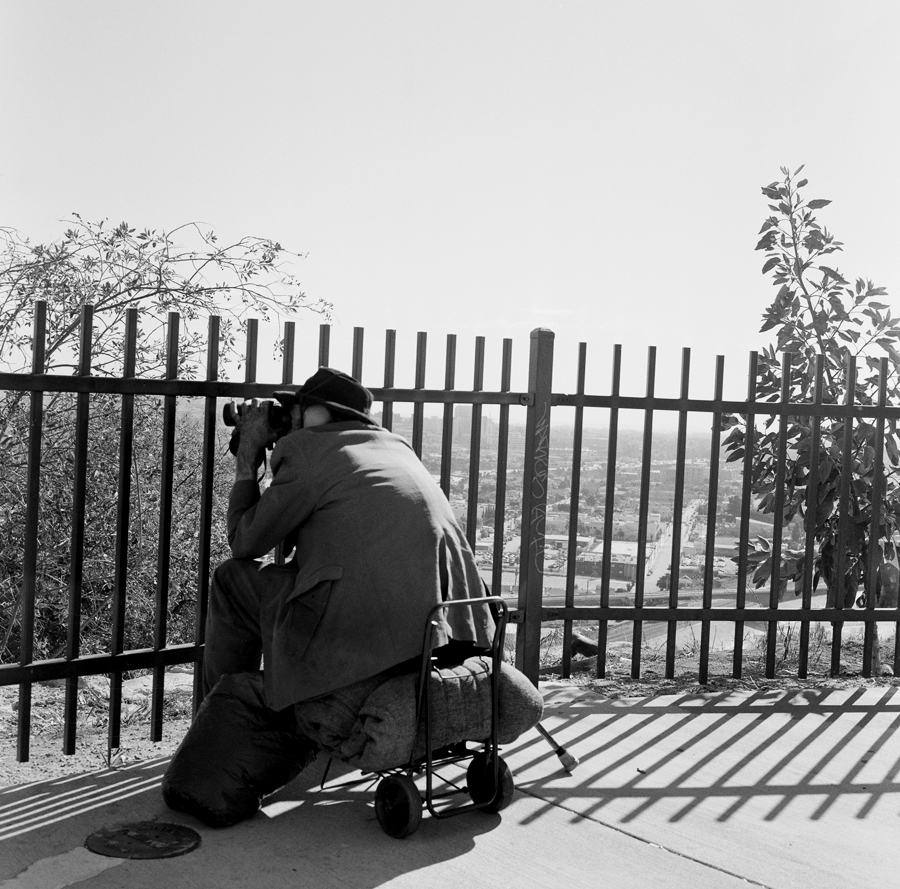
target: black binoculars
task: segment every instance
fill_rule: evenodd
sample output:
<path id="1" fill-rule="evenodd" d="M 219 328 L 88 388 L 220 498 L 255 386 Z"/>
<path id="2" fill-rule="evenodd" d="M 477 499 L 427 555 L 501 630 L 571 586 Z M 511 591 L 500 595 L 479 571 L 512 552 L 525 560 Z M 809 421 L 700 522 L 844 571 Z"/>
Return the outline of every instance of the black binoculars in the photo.
<path id="1" fill-rule="evenodd" d="M 268 425 L 273 436 L 267 446 L 268 450 L 272 448 L 276 440 L 291 431 L 292 425 L 291 408 L 273 400 L 267 400 L 262 403 L 268 403 L 269 407 L 267 414 Z M 234 417 L 231 412 L 231 405 L 226 403 L 223 407 L 222 416 L 223 421 L 226 426 L 236 426 Z M 231 439 L 229 443 L 229 449 L 232 454 L 237 454 L 240 437 L 240 428 L 235 428 L 232 433 Z"/>

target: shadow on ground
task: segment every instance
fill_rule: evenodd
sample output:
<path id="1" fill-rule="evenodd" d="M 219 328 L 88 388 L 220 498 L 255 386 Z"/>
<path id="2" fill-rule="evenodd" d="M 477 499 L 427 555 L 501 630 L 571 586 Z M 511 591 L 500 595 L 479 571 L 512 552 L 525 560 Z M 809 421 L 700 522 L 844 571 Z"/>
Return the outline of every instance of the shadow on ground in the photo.
<path id="1" fill-rule="evenodd" d="M 398 841 L 386 836 L 375 821 L 373 784 L 350 784 L 338 775 L 320 790 L 321 761 L 265 803 L 262 813 L 236 827 L 215 831 L 166 808 L 158 788 L 169 759 L 150 760 L 120 768 L 0 790 L 0 886 L 14 888 L 36 885 L 68 886 L 75 882 L 34 882 L 27 868 L 78 865 L 81 887 L 242 886 L 394 887 L 492 886 L 589 887 L 601 880 L 626 889 L 664 883 L 672 889 L 693 889 L 697 886 L 737 887 L 749 881 L 762 886 L 868 887 L 900 871 L 900 849 L 894 840 L 900 807 L 900 747 L 892 743 L 900 721 L 900 696 L 896 687 L 695 693 L 611 699 L 592 687 L 548 683 L 543 689 L 546 706 L 543 724 L 581 763 L 568 775 L 547 742 L 533 730 L 503 749 L 519 789 L 511 805 L 498 816 L 475 812 L 442 821 L 426 815 L 414 836 Z M 186 856 L 158 861 L 100 863 L 82 850 L 92 831 L 129 822 L 154 819 L 188 825 L 201 832 L 202 846 Z"/>
<path id="2" fill-rule="evenodd" d="M 882 802 L 900 807 L 900 748 L 890 743 L 900 723 L 900 698 L 895 687 L 873 689 L 772 691 L 669 695 L 644 698 L 609 700 L 589 691 L 557 701 L 550 695 L 545 723 L 582 762 L 573 777 L 564 779 L 557 773 L 535 774 L 535 764 L 554 758 L 534 737 L 512 757 L 520 789 L 588 817 L 605 811 L 618 823 L 636 822 L 656 806 L 672 822 L 682 821 L 702 806 L 705 818 L 714 810 L 717 822 L 729 821 L 742 809 L 751 808 L 767 822 L 786 816 L 821 820 L 835 807 L 859 820 L 871 817 Z"/>
<path id="3" fill-rule="evenodd" d="M 396 841 L 383 834 L 374 815 L 374 782 L 346 783 L 359 773 L 341 776 L 339 768 L 323 789 L 318 786 L 323 766 L 319 761 L 293 783 L 267 799 L 261 812 L 248 821 L 223 831 L 207 828 L 191 817 L 170 811 L 161 798 L 160 783 L 170 758 L 63 779 L 41 781 L 0 791 L 1 879 L 20 872 L 35 860 L 35 849 L 38 845 L 44 858 L 81 846 L 88 835 L 97 829 L 149 819 L 188 825 L 202 834 L 202 847 L 189 855 L 191 871 L 225 873 L 235 885 L 263 885 L 267 876 L 277 880 L 304 873 L 304 885 L 329 886 L 348 867 L 354 871 L 353 887 L 381 886 L 398 876 L 467 855 L 478 837 L 495 829 L 501 822 L 500 816 L 477 812 L 439 821 L 426 815 L 413 841 Z M 96 875 L 90 885 L 121 885 L 122 873 L 116 869 Z M 158 872 L 172 866 L 170 861 L 141 862 L 144 867 Z"/>

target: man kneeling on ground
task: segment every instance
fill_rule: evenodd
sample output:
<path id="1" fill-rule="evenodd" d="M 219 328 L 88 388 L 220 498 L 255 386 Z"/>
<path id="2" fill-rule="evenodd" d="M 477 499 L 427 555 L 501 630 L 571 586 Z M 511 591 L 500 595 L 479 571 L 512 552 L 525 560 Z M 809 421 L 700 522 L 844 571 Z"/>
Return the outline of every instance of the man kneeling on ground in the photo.
<path id="1" fill-rule="evenodd" d="M 286 730 L 300 731 L 296 717 L 305 702 L 314 702 L 319 714 L 323 703 L 337 715 L 334 731 L 349 730 L 363 701 L 386 679 L 419 666 L 428 612 L 443 600 L 482 597 L 486 592 L 473 554 L 444 494 L 404 438 L 376 425 L 370 414 L 373 395 L 352 376 L 322 367 L 299 388 L 274 393 L 283 407 L 290 410 L 291 430 L 281 436 L 270 424 L 273 402 L 254 400 L 232 410 L 239 441 L 235 454 L 236 472 L 227 515 L 227 534 L 233 556 L 215 571 L 210 588 L 203 680 L 205 694 L 230 674 L 257 674 L 263 661 L 258 693 L 266 710 L 282 713 Z M 444 609 L 436 631 L 436 646 L 459 646 L 460 650 L 489 648 L 495 626 L 488 607 Z M 271 483 L 262 489 L 259 479 L 267 448 L 271 446 Z M 278 547 L 290 558 L 283 566 L 258 561 Z"/>

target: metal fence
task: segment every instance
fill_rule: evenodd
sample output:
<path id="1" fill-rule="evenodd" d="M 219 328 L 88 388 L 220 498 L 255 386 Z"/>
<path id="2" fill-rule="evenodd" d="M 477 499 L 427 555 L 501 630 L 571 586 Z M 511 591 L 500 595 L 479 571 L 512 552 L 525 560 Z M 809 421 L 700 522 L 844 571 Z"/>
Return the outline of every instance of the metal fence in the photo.
<path id="1" fill-rule="evenodd" d="M 900 420 L 900 409 L 885 405 L 766 403 L 755 401 L 757 365 L 751 354 L 747 400 L 723 400 L 724 362 L 718 359 L 713 399 L 689 398 L 690 351 L 683 350 L 680 396 L 670 399 L 656 396 L 656 350 L 649 349 L 645 395 L 621 395 L 622 349 L 615 347 L 609 395 L 586 394 L 587 346 L 579 346 L 576 391 L 566 394 L 553 391 L 554 333 L 540 328 L 531 334 L 527 386 L 512 391 L 512 341 L 504 338 L 497 389 L 485 389 L 485 338 L 476 337 L 471 389 L 457 386 L 457 337 L 448 335 L 444 346 L 444 388 L 425 388 L 428 336 L 417 334 L 413 386 L 402 389 L 395 384 L 397 344 L 395 331 L 386 331 L 381 386 L 363 369 L 364 330 L 354 328 L 350 372 L 371 388 L 385 428 L 395 428 L 397 404 L 411 405 L 411 423 L 403 429 L 420 458 L 436 458 L 435 474 L 448 497 L 453 493 L 455 409 L 467 405 L 468 440 L 465 473 L 465 532 L 474 548 L 480 543 L 479 510 L 488 498 L 480 489 L 482 478 L 492 479 L 492 543 L 484 571 L 495 592 L 509 596 L 518 667 L 537 683 L 547 625 L 561 626 L 560 673 L 570 675 L 575 622 L 588 622 L 597 638 L 596 676 L 605 676 L 611 631 L 630 633 L 630 675 L 639 677 L 645 627 L 665 627 L 666 675 L 673 676 L 679 624 L 699 622 L 698 681 L 709 678 L 710 623 L 723 620 L 733 625 L 733 675 L 741 676 L 746 621 L 764 621 L 766 670 L 773 675 L 779 622 L 799 622 L 801 634 L 800 674 L 805 676 L 810 624 L 831 621 L 838 658 L 842 622 L 863 621 L 869 652 L 876 621 L 898 625 L 898 609 L 875 608 L 875 595 L 868 596 L 866 608 L 848 616 L 840 601 L 830 608 L 813 608 L 811 566 L 803 583 L 801 608 L 787 611 L 781 607 L 776 571 L 762 598 L 749 587 L 748 542 L 751 528 L 750 447 L 746 449 L 740 492 L 739 551 L 733 603 L 717 602 L 714 570 L 716 515 L 720 494 L 721 418 L 728 413 L 777 418 L 785 443 L 790 416 L 840 416 L 851 422 L 873 417 L 882 438 L 885 420 Z M 243 381 L 219 380 L 219 319 L 209 319 L 205 380 L 179 379 L 179 315 L 169 314 L 164 379 L 135 376 L 138 315 L 130 310 L 123 336 L 124 374 L 114 377 L 91 375 L 92 307 L 83 308 L 77 372 L 73 375 L 45 374 L 46 307 L 36 304 L 31 373 L 0 373 L 0 391 L 20 393 L 29 401 L 25 522 L 17 622 L 20 641 L 18 663 L 0 664 L 0 685 L 19 684 L 17 758 L 28 760 L 33 682 L 65 679 L 64 753 L 75 751 L 79 676 L 110 674 L 109 747 L 120 746 L 123 672 L 152 670 L 151 740 L 162 738 L 165 667 L 202 661 L 207 593 L 211 569 L 215 479 L 232 470 L 217 450 L 220 399 L 270 396 L 273 389 L 293 382 L 296 330 L 292 323 L 285 324 L 281 380 L 257 381 L 258 326 L 248 322 Z M 71 393 L 75 401 L 65 656 L 35 660 L 34 638 L 38 583 L 41 456 L 45 444 L 44 401 L 49 393 Z M 102 652 L 82 653 L 82 576 L 91 398 L 114 397 L 119 405 L 117 504 L 113 547 L 108 644 Z M 152 645 L 126 651 L 123 630 L 129 605 L 129 536 L 135 517 L 130 513 L 136 397 L 158 398 L 162 416 Z M 196 506 L 196 566 L 193 641 L 173 644 L 169 641 L 171 544 L 178 399 L 199 399 L 201 481 Z M 671 554 L 667 590 L 655 593 L 647 588 L 655 417 L 676 417 L 670 540 L 659 559 Z M 700 416 L 709 432 L 701 590 L 689 590 L 679 574 L 684 534 L 689 416 Z M 632 586 L 623 593 L 616 589 L 613 558 L 617 483 L 623 474 L 621 412 L 638 411 L 643 416 L 636 473 L 636 543 Z M 603 512 L 596 537 L 601 550 L 594 590 L 579 588 L 580 523 L 583 519 L 585 411 L 604 422 Z M 547 584 L 546 556 L 549 480 L 554 464 L 564 465 L 568 493 L 563 544 L 553 587 Z M 438 455 L 426 453 L 426 404 L 442 407 Z M 318 366 L 331 363 L 331 328 L 322 324 L 318 334 Z M 483 410 L 491 408 L 491 448 L 485 448 Z M 511 408 L 525 411 L 524 436 L 510 420 Z M 778 500 L 773 530 L 776 548 L 782 537 Z M 571 421 L 562 435 L 550 417 Z M 195 702 L 200 698 L 200 670 L 195 670 Z M 565 438 L 564 448 L 551 447 L 551 437 Z M 508 540 L 515 527 L 515 555 Z"/>
<path id="2" fill-rule="evenodd" d="M 829 607 L 814 607 L 814 525 L 810 523 L 803 533 L 805 568 L 796 592 L 800 608 L 783 608 L 780 567 L 785 530 L 782 517 L 786 499 L 785 466 L 790 429 L 796 417 L 810 417 L 812 433 L 811 466 L 818 466 L 820 427 L 825 417 L 842 420 L 843 453 L 850 453 L 855 423 L 874 421 L 874 507 L 866 525 L 879 528 L 879 495 L 884 489 L 885 423 L 900 420 L 900 409 L 886 404 L 887 360 L 880 360 L 878 401 L 868 404 L 854 403 L 852 385 L 844 404 L 822 404 L 823 361 L 818 359 L 816 393 L 811 403 L 790 401 L 793 355 L 783 355 L 781 395 L 778 401 L 757 402 L 758 354 L 750 353 L 747 400 L 724 400 L 724 357 L 717 357 L 712 400 L 689 398 L 691 350 L 683 349 L 679 398 L 656 397 L 656 348 L 649 347 L 644 397 L 621 396 L 621 347 L 614 348 L 611 395 L 595 396 L 584 394 L 586 347 L 582 344 L 579 356 L 578 390 L 573 394 L 550 394 L 549 369 L 542 387 L 540 376 L 533 377 L 528 391 L 546 392 L 539 400 L 547 408 L 565 405 L 575 408 L 566 598 L 561 607 L 549 607 L 525 587 L 519 593 L 520 621 L 536 623 L 560 620 L 564 628 L 561 674 L 570 675 L 572 621 L 597 621 L 597 677 L 605 677 L 610 626 L 619 621 L 631 625 L 630 673 L 633 678 L 640 678 L 644 623 L 665 624 L 665 677 L 673 677 L 677 644 L 676 632 L 680 622 L 700 623 L 697 651 L 698 682 L 705 685 L 708 679 L 712 622 L 733 624 L 732 677 L 742 677 L 746 622 L 764 623 L 764 666 L 766 678 L 775 677 L 779 625 L 798 626 L 797 673 L 801 679 L 808 675 L 811 625 L 831 624 L 830 672 L 840 671 L 843 623 L 860 621 L 864 626 L 862 676 L 870 677 L 877 622 L 887 623 L 894 632 L 893 671 L 900 674 L 900 602 L 891 607 L 877 607 L 879 548 L 871 546 L 863 577 L 864 609 L 846 607 L 842 592 Z M 597 601 L 591 605 L 579 604 L 573 581 L 575 538 L 580 497 L 579 472 L 583 413 L 586 408 L 605 408 L 609 424 L 602 573 Z M 612 508 L 615 496 L 620 412 L 629 409 L 643 413 L 635 581 L 629 605 L 611 603 Z M 645 573 L 654 419 L 665 413 L 677 415 L 677 448 L 673 498 L 670 575 L 664 602 L 648 602 Z M 740 513 L 731 561 L 737 562 L 733 597 L 716 596 L 713 567 L 716 548 L 716 519 L 722 458 L 721 419 L 732 413 L 748 418 L 748 436 L 740 469 Z M 698 595 L 679 586 L 685 483 L 687 427 L 689 415 L 708 417 L 709 445 L 706 527 L 702 547 L 702 588 Z M 778 452 L 771 525 L 772 569 L 768 589 L 751 589 L 750 536 L 752 505 L 751 472 L 757 423 L 771 419 L 778 428 Z M 843 577 L 844 541 L 850 534 L 850 472 L 843 472 L 838 506 L 838 576 Z M 815 511 L 818 485 L 807 485 L 806 508 Z M 537 517 L 544 504 L 531 503 L 534 538 L 539 538 Z M 535 545 L 532 578 L 543 570 L 539 546 Z M 533 665 L 533 649 L 520 652 L 526 665 Z M 848 379 L 855 379 L 855 358 L 848 359 Z M 713 599 L 732 598 L 726 605 Z"/>

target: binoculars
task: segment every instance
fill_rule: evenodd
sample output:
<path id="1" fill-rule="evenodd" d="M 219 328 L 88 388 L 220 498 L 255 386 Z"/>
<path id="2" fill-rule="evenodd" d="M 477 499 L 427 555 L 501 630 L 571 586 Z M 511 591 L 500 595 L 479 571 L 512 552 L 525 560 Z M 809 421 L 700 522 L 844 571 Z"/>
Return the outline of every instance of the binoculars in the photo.
<path id="1" fill-rule="evenodd" d="M 269 407 L 267 414 L 268 424 L 272 437 L 266 449 L 271 450 L 276 440 L 291 431 L 292 421 L 290 407 L 273 400 L 267 400 L 260 403 L 267 403 Z M 222 418 L 225 425 L 235 427 L 235 420 L 231 412 L 231 404 L 224 404 L 222 414 Z M 232 454 L 236 454 L 238 449 L 240 437 L 240 429 L 236 427 L 233 431 L 229 445 L 229 449 Z"/>

